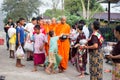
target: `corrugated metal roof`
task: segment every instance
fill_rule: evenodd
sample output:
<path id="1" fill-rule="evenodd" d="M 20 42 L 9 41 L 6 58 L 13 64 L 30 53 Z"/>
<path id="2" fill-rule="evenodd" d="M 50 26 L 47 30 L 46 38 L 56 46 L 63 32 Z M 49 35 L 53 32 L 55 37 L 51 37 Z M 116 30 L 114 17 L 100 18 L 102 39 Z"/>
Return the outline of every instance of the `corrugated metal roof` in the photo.
<path id="1" fill-rule="evenodd" d="M 117 3 L 119 1 L 120 1 L 120 0 L 97 0 L 99 2 L 104 3 L 108 3 L 108 1 L 110 1 L 112 3 Z"/>
<path id="2" fill-rule="evenodd" d="M 114 6 L 112 7 L 119 7 L 120 5 L 120 1 Z"/>
<path id="3" fill-rule="evenodd" d="M 108 20 L 108 13 L 98 13 L 94 14 L 93 18 L 98 19 Z M 120 13 L 110 13 L 111 17 L 110 15 L 110 20 L 120 20 Z"/>

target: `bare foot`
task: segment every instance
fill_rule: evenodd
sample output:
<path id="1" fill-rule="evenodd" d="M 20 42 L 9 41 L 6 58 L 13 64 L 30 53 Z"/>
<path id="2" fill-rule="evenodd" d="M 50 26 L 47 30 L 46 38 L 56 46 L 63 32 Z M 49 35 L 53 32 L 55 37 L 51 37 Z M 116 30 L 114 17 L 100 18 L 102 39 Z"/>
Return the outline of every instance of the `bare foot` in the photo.
<path id="1" fill-rule="evenodd" d="M 25 67 L 25 65 L 21 64 L 22 67 Z"/>
<path id="2" fill-rule="evenodd" d="M 82 78 L 86 77 L 84 76 L 86 75 L 82 75 L 82 74 L 77 77 Z"/>
<path id="3" fill-rule="evenodd" d="M 56 74 L 56 71 L 52 71 L 52 74 Z"/>
<path id="4" fill-rule="evenodd" d="M 24 67 L 22 65 L 18 64 L 17 63 L 16 67 L 20 68 Z"/>
<path id="5" fill-rule="evenodd" d="M 51 74 L 51 72 L 47 69 L 45 69 L 45 71 L 47 74 Z"/>
<path id="6" fill-rule="evenodd" d="M 44 67 L 44 64 L 41 64 L 38 66 L 43 67 Z"/>
<path id="7" fill-rule="evenodd" d="M 38 70 L 37 69 L 33 69 L 32 72 L 37 72 Z"/>
<path id="8" fill-rule="evenodd" d="M 106 73 L 111 73 L 111 70 L 107 69 L 103 71 Z"/>

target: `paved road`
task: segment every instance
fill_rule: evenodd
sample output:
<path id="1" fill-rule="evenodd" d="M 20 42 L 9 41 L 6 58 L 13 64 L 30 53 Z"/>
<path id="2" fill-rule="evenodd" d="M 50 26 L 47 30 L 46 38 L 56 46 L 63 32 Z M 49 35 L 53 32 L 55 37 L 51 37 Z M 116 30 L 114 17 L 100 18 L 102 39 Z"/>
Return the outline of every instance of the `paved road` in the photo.
<path id="1" fill-rule="evenodd" d="M 24 60 L 22 61 L 25 65 L 25 67 L 23 68 L 16 68 L 15 65 L 15 59 L 10 59 L 9 57 L 9 53 L 6 49 L 6 48 L 5 44 L 4 46 L 0 46 L 0 75 L 4 75 L 6 77 L 5 80 L 89 80 L 89 76 L 84 77 L 86 78 L 81 79 L 75 76 L 79 74 L 71 64 L 69 62 L 69 68 L 65 71 L 67 72 L 61 73 L 60 73 L 52 75 L 48 75 L 44 72 L 43 68 L 40 68 L 39 66 L 38 72 L 31 72 L 31 71 L 33 67 L 33 62 L 28 62 Z M 111 73 L 104 73 L 104 79 L 102 80 L 111 80 Z M 104 63 L 104 69 L 111 69 L 111 66 Z M 0 32 L 0 37 L 4 37 L 5 34 L 2 32 Z"/>

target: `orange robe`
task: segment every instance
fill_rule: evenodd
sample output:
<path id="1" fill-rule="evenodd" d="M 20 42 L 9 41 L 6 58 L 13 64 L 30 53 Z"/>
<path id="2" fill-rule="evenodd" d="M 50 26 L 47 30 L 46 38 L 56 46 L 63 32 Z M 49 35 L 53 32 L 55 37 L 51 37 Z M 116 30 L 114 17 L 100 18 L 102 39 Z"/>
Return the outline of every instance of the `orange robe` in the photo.
<path id="1" fill-rule="evenodd" d="M 48 30 L 47 34 L 50 30 L 51 32 L 51 30 L 55 31 L 55 27 L 58 25 L 54 24 L 50 24 L 52 25 L 47 25 L 47 29 L 48 27 L 47 32 Z M 50 42 L 49 44 L 50 40 L 50 36 L 48 35 L 47 39 L 48 37 L 48 43 L 46 44 L 45 45 L 46 54 L 48 55 L 49 50 L 49 46 Z"/>
<path id="2" fill-rule="evenodd" d="M 67 69 L 68 65 L 69 56 L 70 44 L 69 39 L 67 39 L 63 41 L 59 40 L 58 41 L 58 51 L 59 55 L 63 56 L 62 57 L 62 60 L 60 65 L 65 71 Z M 56 35 L 59 36 L 62 34 L 70 34 L 70 26 L 67 24 L 58 24 L 58 25 L 55 30 Z"/>
<path id="3" fill-rule="evenodd" d="M 46 33 L 50 32 L 49 31 L 49 26 L 46 24 L 43 25 L 43 26 L 45 30 Z"/>

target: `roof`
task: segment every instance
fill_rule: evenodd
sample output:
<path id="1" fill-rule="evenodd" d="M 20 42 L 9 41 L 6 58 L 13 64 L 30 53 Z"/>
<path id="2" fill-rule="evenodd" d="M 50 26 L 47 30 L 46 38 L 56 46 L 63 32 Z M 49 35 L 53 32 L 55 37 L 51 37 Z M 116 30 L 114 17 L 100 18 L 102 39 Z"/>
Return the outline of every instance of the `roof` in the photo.
<path id="1" fill-rule="evenodd" d="M 112 3 L 117 3 L 119 1 L 120 1 L 120 0 L 97 0 L 99 2 L 104 3 L 108 3 L 110 1 Z"/>
<path id="2" fill-rule="evenodd" d="M 98 19 L 108 20 L 108 13 L 97 13 L 93 15 L 93 18 Z M 110 16 L 110 20 L 120 20 L 120 13 L 110 13 L 111 17 Z"/>
<path id="3" fill-rule="evenodd" d="M 114 6 L 112 7 L 119 7 L 120 5 L 120 1 Z"/>

